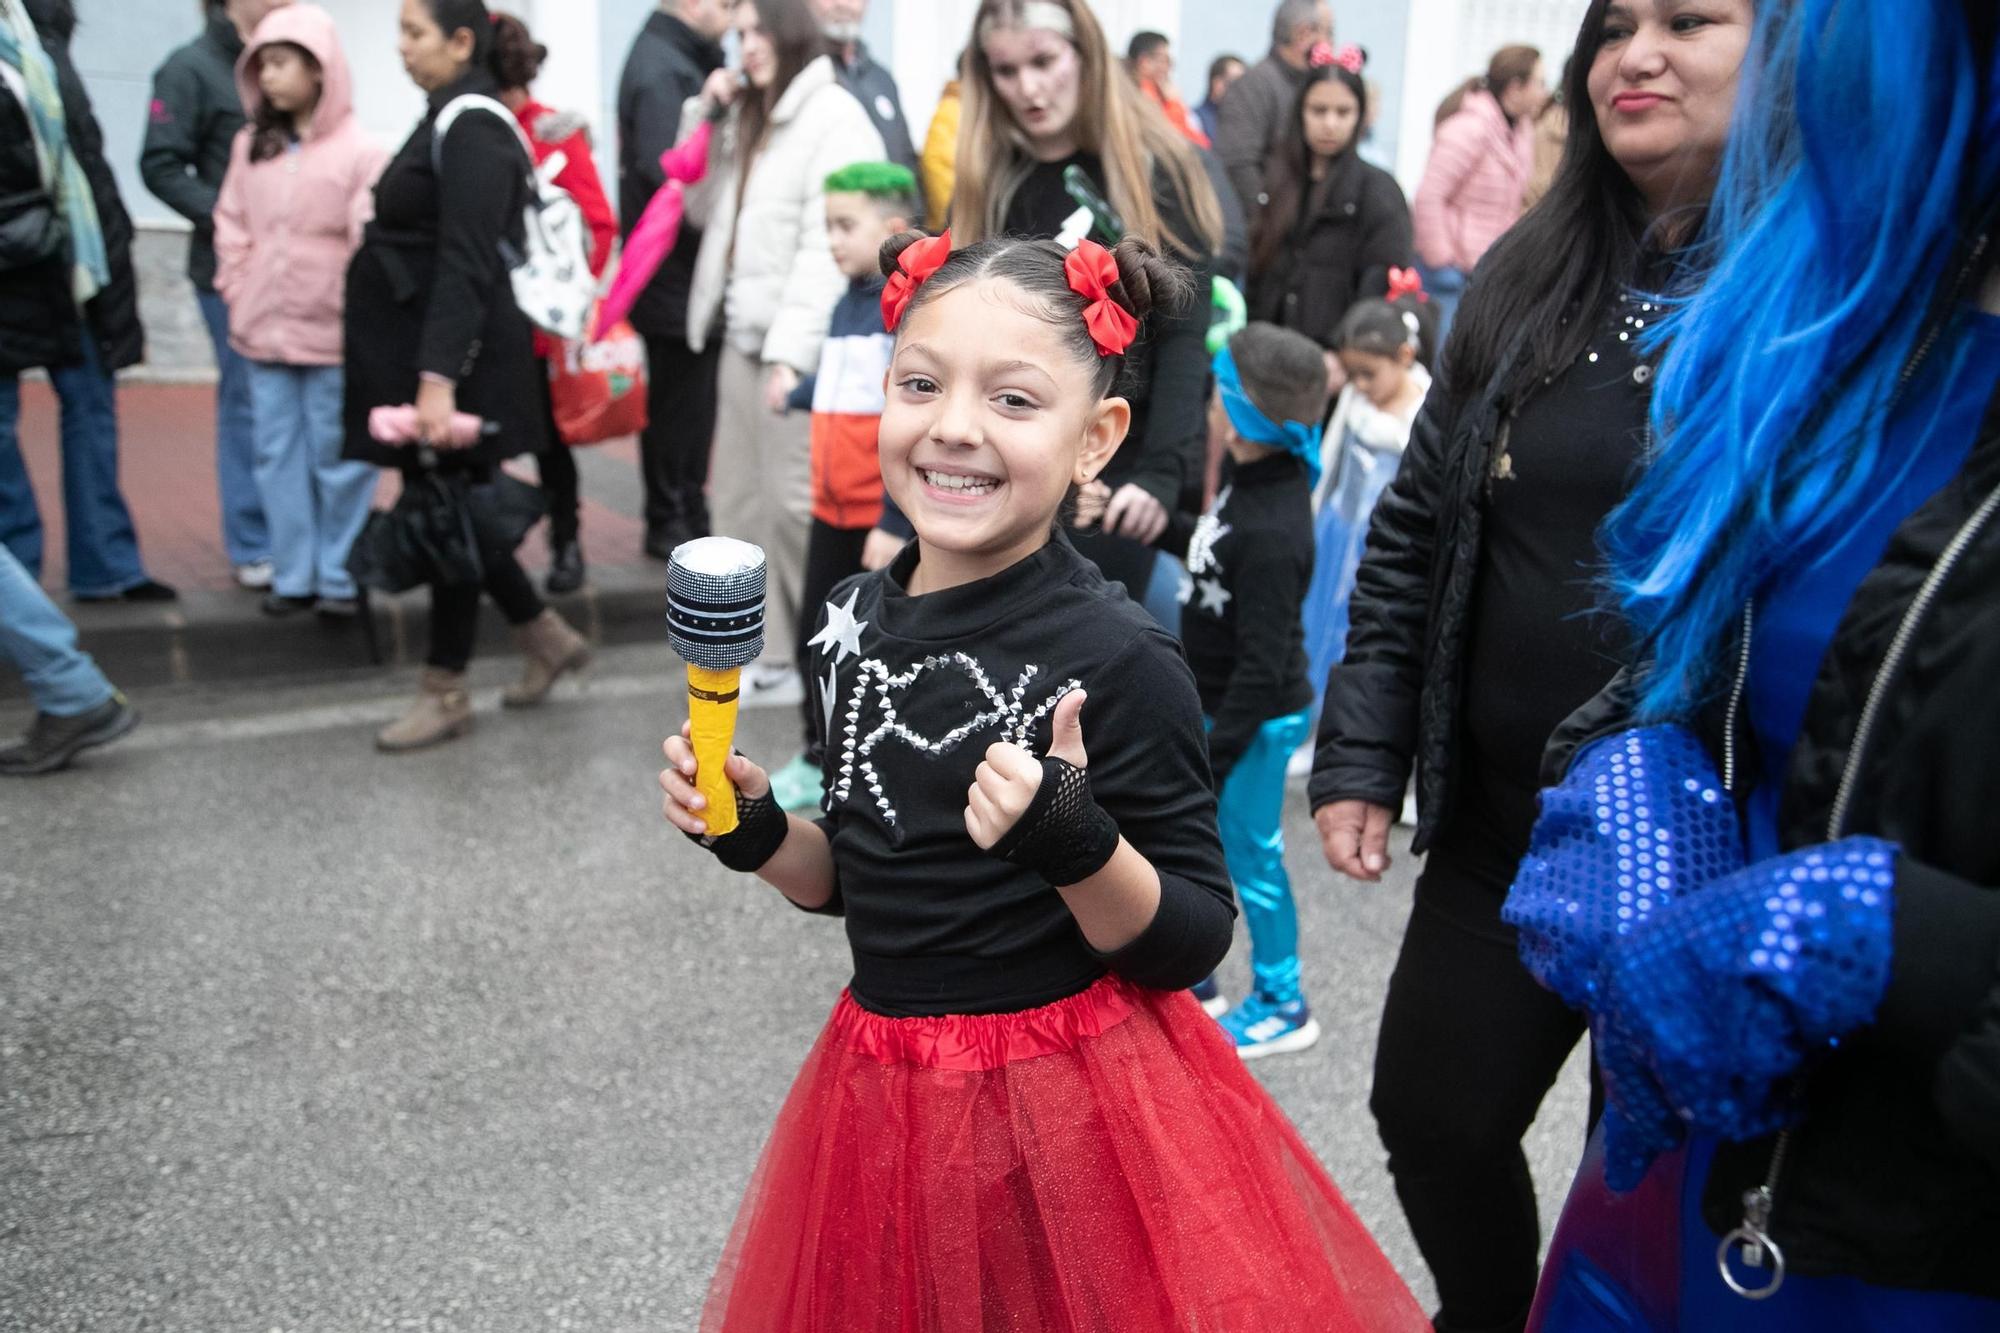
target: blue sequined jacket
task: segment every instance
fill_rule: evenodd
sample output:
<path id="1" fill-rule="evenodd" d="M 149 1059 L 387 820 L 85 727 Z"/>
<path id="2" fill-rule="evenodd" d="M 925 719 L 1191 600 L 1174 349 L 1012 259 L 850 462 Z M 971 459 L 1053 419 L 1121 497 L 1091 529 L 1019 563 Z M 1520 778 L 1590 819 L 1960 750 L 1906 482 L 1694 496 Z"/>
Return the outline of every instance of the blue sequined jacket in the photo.
<path id="1" fill-rule="evenodd" d="M 1797 1272 L 1852 1275 L 1880 1285 L 1965 1291 L 2000 1299 L 2000 766 L 1993 751 L 2000 740 L 2000 399 L 1994 400 L 1960 475 L 1898 527 L 1881 562 L 1860 585 L 1821 664 L 1783 788 L 1780 822 L 1784 848 L 1811 846 L 1848 834 L 1873 834 L 1900 844 L 1891 981 L 1875 1021 L 1814 1070 L 1776 1192 L 1772 1231 Z M 1719 1233 L 1737 1225 L 1744 1192 L 1764 1181 L 1776 1145 L 1771 1138 L 1721 1147 L 1705 1190 L 1705 1219 Z M 1543 772 L 1553 786 L 1585 743 L 1631 724 L 1634 710 L 1628 675 L 1623 674 L 1555 734 Z M 1727 695 L 1701 719 L 1704 734 L 1739 798 L 1757 786 L 1754 750 Z"/>

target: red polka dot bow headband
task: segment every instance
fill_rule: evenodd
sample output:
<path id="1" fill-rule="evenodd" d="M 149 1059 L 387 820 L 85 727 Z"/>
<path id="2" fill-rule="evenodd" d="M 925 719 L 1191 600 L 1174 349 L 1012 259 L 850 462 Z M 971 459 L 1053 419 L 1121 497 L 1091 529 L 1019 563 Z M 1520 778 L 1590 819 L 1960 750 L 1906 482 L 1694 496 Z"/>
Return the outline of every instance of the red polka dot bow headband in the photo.
<path id="1" fill-rule="evenodd" d="M 1308 62 L 1311 67 L 1318 68 L 1330 65 L 1337 65 L 1354 75 L 1360 75 L 1366 61 L 1366 53 L 1357 44 L 1346 44 L 1337 50 L 1328 43 L 1319 41 L 1308 52 Z"/>

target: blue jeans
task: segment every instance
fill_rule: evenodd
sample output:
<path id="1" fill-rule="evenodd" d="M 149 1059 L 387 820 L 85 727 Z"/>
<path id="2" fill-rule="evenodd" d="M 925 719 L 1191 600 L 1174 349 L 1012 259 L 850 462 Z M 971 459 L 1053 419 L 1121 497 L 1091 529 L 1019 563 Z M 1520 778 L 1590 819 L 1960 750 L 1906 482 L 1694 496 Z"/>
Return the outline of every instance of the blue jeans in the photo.
<path id="1" fill-rule="evenodd" d="M 0 544 L 0 653 L 18 668 L 39 712 L 60 717 L 77 716 L 99 706 L 113 696 L 114 689 L 88 655 L 78 649 L 75 627 L 50 600 L 37 581 L 7 547 Z"/>
<path id="2" fill-rule="evenodd" d="M 349 550 L 367 518 L 378 475 L 373 465 L 341 459 L 343 370 L 338 366 L 299 366 L 252 362 L 247 366 L 255 424 L 256 463 L 255 478 L 269 526 L 274 591 L 285 596 L 354 597 L 356 588 L 345 567 Z"/>
<path id="3" fill-rule="evenodd" d="M 255 435 L 248 362 L 228 345 L 228 310 L 221 296 L 212 292 L 197 292 L 198 303 L 211 340 L 219 372 L 216 413 L 216 466 L 225 553 L 233 566 L 270 559 L 270 540 L 266 517 L 255 476 Z"/>
<path id="4" fill-rule="evenodd" d="M 113 596 L 146 580 L 132 519 L 120 492 L 117 473 L 118 427 L 114 379 L 103 370 L 95 345 L 85 337 L 82 361 L 48 371 L 60 404 L 61 477 L 66 525 L 69 587 L 74 595 Z M 18 438 L 20 398 L 17 378 L 0 377 L 0 544 L 6 545 L 33 579 L 40 576 L 43 552 L 43 527 Z"/>
<path id="5" fill-rule="evenodd" d="M 1464 270 L 1456 268 L 1433 269 L 1420 263 L 1419 268 L 1425 289 L 1436 306 L 1439 320 L 1435 361 L 1441 365 L 1443 347 L 1470 277 Z"/>
<path id="6" fill-rule="evenodd" d="M 1257 992 L 1272 1003 L 1285 1004 L 1301 999 L 1298 917 L 1284 862 L 1282 819 L 1287 761 L 1308 735 L 1311 715 L 1304 710 L 1263 723 L 1254 741 L 1230 771 L 1219 794 L 1218 823 L 1227 866 L 1239 898 L 1251 940 L 1252 973 Z"/>

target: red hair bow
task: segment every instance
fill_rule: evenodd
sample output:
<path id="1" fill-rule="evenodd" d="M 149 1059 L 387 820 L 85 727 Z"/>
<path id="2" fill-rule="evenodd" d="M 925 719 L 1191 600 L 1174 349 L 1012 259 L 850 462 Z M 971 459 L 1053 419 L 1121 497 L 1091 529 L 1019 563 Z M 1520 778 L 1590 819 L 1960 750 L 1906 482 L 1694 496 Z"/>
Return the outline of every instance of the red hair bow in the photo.
<path id="1" fill-rule="evenodd" d="M 1131 313 L 1111 299 L 1110 288 L 1121 279 L 1116 262 L 1110 252 L 1094 241 L 1083 239 L 1065 259 L 1065 274 L 1071 289 L 1088 301 L 1082 317 L 1100 356 L 1122 355 L 1137 336 L 1140 323 Z"/>
<path id="2" fill-rule="evenodd" d="M 917 288 L 948 260 L 951 250 L 950 233 L 948 228 L 944 233 L 909 244 L 898 256 L 896 272 L 889 276 L 880 301 L 885 328 L 891 333 L 896 330 Z"/>
<path id="3" fill-rule="evenodd" d="M 1388 287 L 1385 299 L 1392 303 L 1404 295 L 1412 295 L 1421 301 L 1428 301 L 1428 295 L 1424 290 L 1420 274 L 1416 269 L 1391 267 L 1388 271 Z"/>

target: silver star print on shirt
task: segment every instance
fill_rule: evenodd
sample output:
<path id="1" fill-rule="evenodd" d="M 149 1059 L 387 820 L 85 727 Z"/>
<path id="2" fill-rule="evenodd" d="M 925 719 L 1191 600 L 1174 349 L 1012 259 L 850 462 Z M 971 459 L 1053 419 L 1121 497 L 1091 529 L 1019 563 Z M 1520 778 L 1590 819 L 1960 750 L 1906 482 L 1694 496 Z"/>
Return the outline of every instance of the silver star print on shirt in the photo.
<path id="1" fill-rule="evenodd" d="M 822 735 L 831 744 L 839 695 L 838 668 L 847 656 L 860 654 L 860 636 L 868 623 L 856 620 L 854 611 L 858 598 L 858 588 L 852 590 L 844 606 L 826 605 L 827 623 L 809 642 L 808 647 L 819 647 L 823 656 L 833 654 L 833 661 L 828 664 L 826 677 L 821 682 L 821 705 L 824 727 Z"/>
<path id="2" fill-rule="evenodd" d="M 826 607 L 827 623 L 809 642 L 809 646 L 821 648 L 822 654 L 834 653 L 834 665 L 841 663 L 848 655 L 859 655 L 861 634 L 868 624 L 856 619 L 853 612 L 858 599 L 858 588 L 852 590 L 845 606 L 836 606 L 829 602 Z"/>
<path id="3" fill-rule="evenodd" d="M 1220 580 L 1213 578 L 1203 578 L 1197 584 L 1202 610 L 1219 617 L 1223 615 L 1227 604 L 1233 597 L 1233 593 L 1222 584 Z"/>

